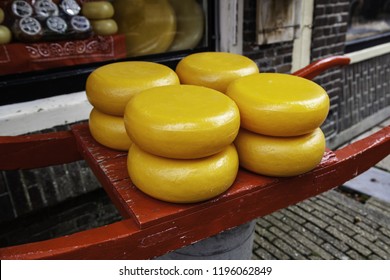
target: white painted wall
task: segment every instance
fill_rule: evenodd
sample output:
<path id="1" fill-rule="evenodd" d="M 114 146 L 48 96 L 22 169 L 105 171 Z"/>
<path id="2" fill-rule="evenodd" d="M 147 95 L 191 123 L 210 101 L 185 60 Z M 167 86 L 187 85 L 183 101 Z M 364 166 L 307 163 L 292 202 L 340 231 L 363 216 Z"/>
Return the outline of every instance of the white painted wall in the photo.
<path id="1" fill-rule="evenodd" d="M 85 92 L 79 92 L 71 94 L 63 95 L 32 101 L 8 105 L 0 106 L 0 136 L 8 136 L 18 135 L 49 128 L 51 127 L 88 119 L 92 107 L 87 100 Z"/>

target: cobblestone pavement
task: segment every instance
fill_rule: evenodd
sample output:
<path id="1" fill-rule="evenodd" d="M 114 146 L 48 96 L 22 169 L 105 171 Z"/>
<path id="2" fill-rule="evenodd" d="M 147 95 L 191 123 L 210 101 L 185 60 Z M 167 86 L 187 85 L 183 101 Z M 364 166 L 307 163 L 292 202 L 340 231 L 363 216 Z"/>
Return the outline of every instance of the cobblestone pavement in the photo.
<path id="1" fill-rule="evenodd" d="M 273 213 L 257 220 L 252 259 L 259 259 L 381 259 L 390 259 L 390 203 L 381 200 L 367 195 L 348 192 L 339 188 L 309 199 L 298 204 Z M 390 155 L 374 167 L 387 171 L 390 179 Z M 371 132 L 379 129 L 375 128 Z M 385 125 L 389 124 L 388 120 Z"/>
<path id="2" fill-rule="evenodd" d="M 363 204 L 339 192 L 333 190 L 310 199 L 257 220 L 256 231 L 253 253 L 253 259 L 390 259 L 390 205 L 372 197 Z"/>

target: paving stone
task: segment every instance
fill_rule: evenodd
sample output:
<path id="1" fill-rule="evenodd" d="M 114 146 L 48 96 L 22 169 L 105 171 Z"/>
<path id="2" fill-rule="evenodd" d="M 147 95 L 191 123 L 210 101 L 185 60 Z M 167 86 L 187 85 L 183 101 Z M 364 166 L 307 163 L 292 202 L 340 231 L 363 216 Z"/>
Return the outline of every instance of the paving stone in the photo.
<path id="1" fill-rule="evenodd" d="M 342 252 L 337 248 L 332 245 L 333 244 L 327 243 L 325 243 L 321 245 L 321 246 L 324 250 L 328 252 L 333 256 L 336 258 L 334 259 L 345 260 L 350 258 L 343 252 Z"/>
<path id="2" fill-rule="evenodd" d="M 390 256 L 388 250 L 387 252 L 375 245 L 375 243 L 373 243 L 368 240 L 362 236 L 361 235 L 357 235 L 353 237 L 353 239 L 370 249 L 370 250 L 379 256 L 383 259 L 388 259 Z"/>
<path id="3" fill-rule="evenodd" d="M 336 221 L 323 213 L 316 210 L 312 212 L 313 216 L 315 216 L 317 217 L 327 224 L 335 227 L 340 231 L 350 236 L 352 236 L 356 233 L 353 230 L 347 227 L 343 224 Z"/>
<path id="4" fill-rule="evenodd" d="M 255 239 L 255 242 L 258 242 L 260 248 L 264 249 L 265 250 L 270 254 L 274 256 L 276 259 L 281 260 L 287 260 L 292 258 L 283 251 L 285 250 L 282 250 L 274 245 L 275 244 L 271 243 L 267 240 L 264 238 L 260 237 L 257 239 Z"/>
<path id="5" fill-rule="evenodd" d="M 353 232 L 363 236 L 371 242 L 374 242 L 377 238 L 377 237 L 374 230 L 371 228 L 367 227 L 363 228 L 363 224 L 361 223 L 355 224 L 351 223 L 343 217 L 341 217 L 338 215 L 337 214 L 334 218 L 335 222 L 338 222 L 342 224 L 346 227 L 349 227 Z"/>
<path id="6" fill-rule="evenodd" d="M 275 227 L 270 227 L 270 231 L 276 235 L 278 239 L 275 239 L 274 242 L 279 241 L 277 240 L 282 240 L 295 249 L 293 250 L 299 252 L 299 256 L 300 255 L 308 256 L 310 254 L 311 250 L 306 247 L 304 243 L 302 243 L 300 239 L 296 239 L 293 235 L 287 234 L 281 230 Z M 297 253 L 293 255 L 298 256 Z M 290 237 L 292 236 L 293 238 Z"/>
<path id="7" fill-rule="evenodd" d="M 296 231 L 292 231 L 291 230 L 290 235 L 301 243 L 307 248 L 309 248 L 309 252 L 307 252 L 307 255 L 313 255 L 313 254 L 320 257 L 324 259 L 331 259 L 333 258 L 332 255 L 327 252 L 320 247 L 316 244 L 308 239 L 297 232 Z"/>
<path id="8" fill-rule="evenodd" d="M 369 256 L 368 259 L 371 260 L 382 260 L 382 258 L 380 256 L 373 254 Z"/>
<path id="9" fill-rule="evenodd" d="M 307 259 L 303 255 L 281 239 L 275 239 L 273 243 L 274 245 L 293 259 L 298 260 L 302 260 Z"/>
<path id="10" fill-rule="evenodd" d="M 338 249 L 343 252 L 347 251 L 349 247 L 343 242 L 339 240 L 324 230 L 308 222 L 308 223 L 305 224 L 305 227 L 312 231 L 312 232 L 318 236 L 322 239 L 331 244 Z"/>
<path id="11" fill-rule="evenodd" d="M 367 259 L 365 258 L 357 252 L 353 250 L 350 250 L 345 253 L 353 260 L 360 260 Z"/>
<path id="12" fill-rule="evenodd" d="M 265 249 L 261 248 L 254 250 L 254 255 L 257 257 L 254 259 L 267 260 L 272 260 L 277 259 L 267 251 Z"/>
<path id="13" fill-rule="evenodd" d="M 279 211 L 284 214 L 284 215 L 288 217 L 299 224 L 303 224 L 307 221 L 305 219 L 299 216 L 293 212 L 290 208 L 285 208 L 287 209 L 283 209 Z"/>
<path id="14" fill-rule="evenodd" d="M 255 239 L 256 241 L 257 236 L 265 238 L 271 242 L 276 238 L 277 238 L 272 232 L 267 229 L 262 228 L 258 228 L 257 225 L 255 229 L 256 234 Z"/>
<path id="15" fill-rule="evenodd" d="M 291 227 L 281 221 L 277 219 L 276 219 L 274 215 L 269 215 L 263 218 L 273 225 L 277 227 L 285 232 L 287 232 L 291 230 Z M 283 215 L 278 216 L 281 217 L 283 217 Z"/>
<path id="16" fill-rule="evenodd" d="M 295 213 L 303 218 L 307 220 L 309 220 L 314 224 L 321 228 L 326 228 L 328 225 L 324 222 L 321 220 L 314 217 L 309 213 L 305 211 L 297 206 L 291 206 L 290 209 Z"/>
<path id="17" fill-rule="evenodd" d="M 353 239 L 341 232 L 339 230 L 332 226 L 326 228 L 326 231 L 345 243 L 352 248 L 357 251 L 362 255 L 366 257 L 370 255 L 371 254 L 371 250 L 357 242 Z"/>

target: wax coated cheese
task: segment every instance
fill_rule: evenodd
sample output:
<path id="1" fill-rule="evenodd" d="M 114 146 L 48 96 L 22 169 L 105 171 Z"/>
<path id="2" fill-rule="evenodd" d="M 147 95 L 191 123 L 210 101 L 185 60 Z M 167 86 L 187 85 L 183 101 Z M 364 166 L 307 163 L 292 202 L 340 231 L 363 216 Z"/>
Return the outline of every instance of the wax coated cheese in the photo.
<path id="1" fill-rule="evenodd" d="M 126 108 L 124 117 L 126 130 L 134 143 L 147 152 L 164 157 L 185 159 L 205 157 L 220 151 L 233 142 L 238 132 L 240 124 L 239 112 L 235 103 L 225 95 L 215 90 L 199 86 L 183 85 L 173 85 L 149 89 L 138 94 L 131 99 Z"/>
<path id="2" fill-rule="evenodd" d="M 116 150 L 127 151 L 130 147 L 131 141 L 126 132 L 123 119 L 122 117 L 114 116 L 103 113 L 94 108 L 90 113 L 89 122 L 89 128 L 92 136 L 96 141 L 105 146 Z"/>
<path id="3" fill-rule="evenodd" d="M 143 192 L 155 198 L 165 201 L 179 203 L 191 203 L 203 201 L 212 198 L 225 192 L 233 183 L 236 177 L 238 170 L 238 159 L 236 150 L 233 145 L 226 146 L 221 152 L 211 156 L 199 159 L 184 160 L 172 159 L 157 156 L 147 153 L 134 144 L 130 148 L 128 156 L 127 164 L 129 175 L 133 183 Z"/>
<path id="4" fill-rule="evenodd" d="M 241 129 L 234 143 L 238 151 L 241 167 L 262 175 L 281 177 L 295 176 L 309 171 L 315 168 L 320 162 L 325 151 L 325 138 L 323 133 L 319 127 L 312 132 L 301 136 L 289 137 L 272 137 L 254 133 L 244 129 Z"/>
<path id="5" fill-rule="evenodd" d="M 86 92 L 89 102 L 100 111 L 105 113 L 119 116 L 123 116 L 126 105 L 131 98 L 136 94 L 146 89 L 161 86 L 179 84 L 179 80 L 174 71 L 166 66 L 157 63 L 138 61 L 131 61 L 127 62 L 122 62 L 112 63 L 101 67 L 92 72 L 89 76 L 86 83 Z"/>
<path id="6" fill-rule="evenodd" d="M 260 72 L 255 62 L 244 56 L 237 54 L 222 52 L 202 52 L 200 53 L 192 54 L 182 59 L 178 64 L 175 70 L 179 77 L 182 84 L 198 85 L 208 87 L 225 93 L 228 86 L 231 82 L 238 78 L 254 74 Z"/>
<path id="7" fill-rule="evenodd" d="M 230 84 L 227 90 L 226 94 L 234 100 L 240 109 L 242 127 L 256 133 L 272 136 L 295 136 L 305 134 L 311 132 L 322 124 L 326 118 L 329 110 L 329 98 L 325 90 L 316 83 L 309 80 L 288 74 L 266 73 L 261 73 L 237 79 Z"/>

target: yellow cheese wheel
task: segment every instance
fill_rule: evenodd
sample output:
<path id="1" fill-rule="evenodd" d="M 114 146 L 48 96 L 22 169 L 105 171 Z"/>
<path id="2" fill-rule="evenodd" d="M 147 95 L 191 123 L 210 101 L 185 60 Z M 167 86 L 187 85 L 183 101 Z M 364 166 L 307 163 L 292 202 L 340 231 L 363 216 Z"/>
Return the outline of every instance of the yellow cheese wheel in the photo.
<path id="1" fill-rule="evenodd" d="M 127 103 L 134 95 L 143 90 L 150 88 L 166 85 L 172 85 L 179 84 L 179 80 L 174 71 L 166 66 L 157 63 L 138 61 L 131 61 L 129 62 L 119 62 L 106 65 L 99 68 L 92 72 L 89 76 L 86 83 L 86 92 L 88 99 L 91 104 L 102 112 L 113 115 L 122 116 Z"/>
<path id="2" fill-rule="evenodd" d="M 202 8 L 200 4 L 194 0 L 189 0 L 185 1 L 181 0 L 168 0 L 174 9 L 177 21 L 177 29 L 175 37 L 173 42 L 168 51 L 173 51 L 189 49 L 196 47 L 199 43 L 203 37 L 204 31 L 204 16 Z"/>
<path id="3" fill-rule="evenodd" d="M 326 118 L 329 110 L 329 98 L 325 90 L 317 84 L 309 80 L 291 75 L 287 74 L 267 73 L 262 73 L 238 79 L 231 83 L 226 93 L 230 97 L 235 101 L 240 110 L 242 127 L 254 132 L 266 135 L 275 136 L 295 136 L 309 133 L 322 124 Z"/>
<path id="4" fill-rule="evenodd" d="M 124 117 L 126 129 L 132 141 L 144 150 L 155 155 L 171 158 L 185 159 L 205 157 L 217 153 L 233 142 L 238 132 L 240 124 L 239 112 L 235 103 L 225 95 L 215 90 L 199 86 L 185 85 L 172 85 L 146 90 L 133 97 L 127 105 Z"/>
<path id="5" fill-rule="evenodd" d="M 103 19 L 101 20 L 92 20 L 90 21 L 94 32 L 96 35 L 100 35 L 104 36 L 113 35 L 117 33 L 118 29 L 118 27 L 114 19 Z"/>
<path id="6" fill-rule="evenodd" d="M 100 19 L 108 19 L 114 16 L 114 9 L 111 3 L 107 1 L 94 1 L 92 2 L 84 2 L 82 5 L 82 14 L 89 19 L 95 20 Z"/>
<path id="7" fill-rule="evenodd" d="M 124 124 L 123 117 L 114 116 L 102 113 L 96 109 L 93 109 L 90 114 L 89 121 L 89 127 L 91 134 L 96 141 L 105 146 L 116 150 L 127 151 L 131 145 L 131 141 L 126 132 Z"/>
<path id="8" fill-rule="evenodd" d="M 222 52 L 202 52 L 200 53 L 192 54 L 182 59 L 178 64 L 175 70 L 179 77 L 182 84 L 187 84 L 198 85 L 208 87 L 225 93 L 228 86 L 232 81 L 238 78 L 260 72 L 255 62 L 244 56 L 237 54 Z"/>
<path id="9" fill-rule="evenodd" d="M 1 7 L 0 10 L 0 24 L 3 23 L 5 17 L 4 12 L 4 11 Z"/>
<path id="10" fill-rule="evenodd" d="M 163 52 L 167 51 L 174 39 L 176 32 L 176 17 L 173 9 L 167 0 L 115 0 L 113 3 L 115 11 L 114 19 L 115 19 L 118 25 L 119 33 L 125 35 L 127 52 L 128 56 L 138 56 Z"/>
<path id="11" fill-rule="evenodd" d="M 238 170 L 238 157 L 234 145 L 230 145 L 220 152 L 214 155 L 200 159 L 185 160 L 171 159 L 157 156 L 147 153 L 140 149 L 137 145 L 133 144 L 129 151 L 127 165 L 129 175 L 133 183 L 143 192 L 155 198 L 165 201 L 179 203 L 190 203 L 202 201 L 212 198 L 226 191 L 233 183 L 236 177 Z"/>
<path id="12" fill-rule="evenodd" d="M 9 28 L 3 25 L 0 25 L 0 45 L 3 44 L 9 44 L 7 43 L 11 42 L 12 36 L 11 32 Z"/>
<path id="13" fill-rule="evenodd" d="M 234 143 L 235 143 L 239 156 L 240 161 L 240 165 L 244 168 L 259 174 L 270 176 L 283 177 L 293 176 L 305 173 L 315 168 L 320 162 L 325 151 L 325 138 L 323 133 L 319 127 L 312 132 L 301 136 L 289 137 L 277 137 L 265 136 L 241 129 Z"/>

